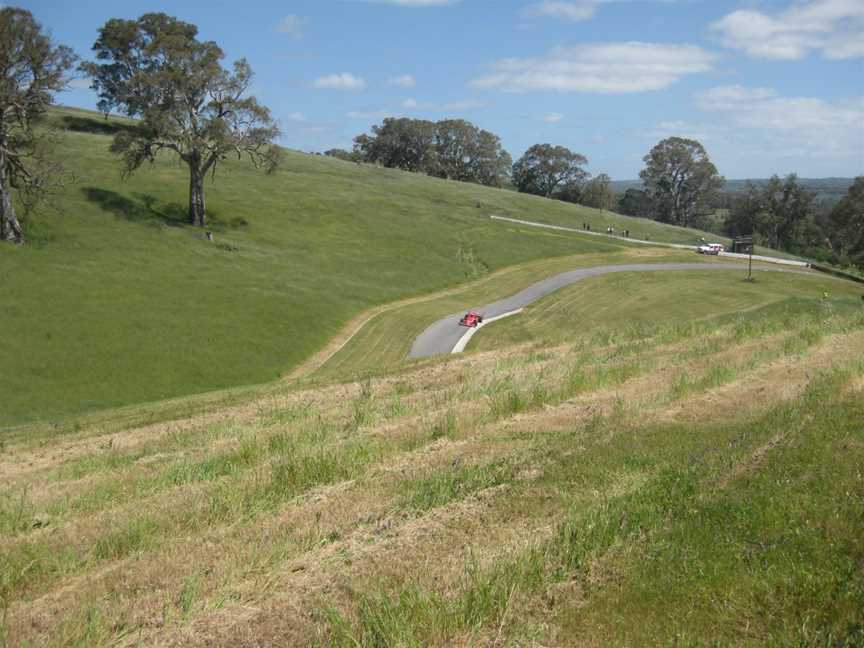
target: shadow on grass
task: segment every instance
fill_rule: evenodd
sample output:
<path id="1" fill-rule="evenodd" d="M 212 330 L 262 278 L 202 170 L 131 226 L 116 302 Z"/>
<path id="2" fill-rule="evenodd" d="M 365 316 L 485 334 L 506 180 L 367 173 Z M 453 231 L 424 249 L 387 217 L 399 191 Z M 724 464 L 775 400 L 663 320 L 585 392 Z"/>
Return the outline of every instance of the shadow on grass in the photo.
<path id="1" fill-rule="evenodd" d="M 156 224 L 178 227 L 187 224 L 187 210 L 177 203 L 159 204 L 154 197 L 146 194 L 133 194 L 134 200 L 110 190 L 93 187 L 83 187 L 82 190 L 87 200 L 97 203 L 101 208 L 120 218 L 133 222 Z"/>
<path id="2" fill-rule="evenodd" d="M 94 187 L 83 187 L 82 190 L 87 200 L 97 203 L 102 209 L 131 222 L 174 227 L 181 227 L 188 224 L 188 213 L 187 208 L 177 203 L 159 203 L 156 198 L 148 194 L 136 193 L 130 198 L 113 191 Z M 244 217 L 235 217 L 227 220 L 220 218 L 216 212 L 207 210 L 207 229 L 216 232 L 239 229 L 250 225 Z"/>
<path id="3" fill-rule="evenodd" d="M 112 121 L 104 118 L 99 119 L 93 118 L 66 115 L 62 117 L 63 127 L 72 131 L 92 134 L 109 135 L 113 135 L 119 132 L 131 130 L 133 125 L 116 120 Z"/>

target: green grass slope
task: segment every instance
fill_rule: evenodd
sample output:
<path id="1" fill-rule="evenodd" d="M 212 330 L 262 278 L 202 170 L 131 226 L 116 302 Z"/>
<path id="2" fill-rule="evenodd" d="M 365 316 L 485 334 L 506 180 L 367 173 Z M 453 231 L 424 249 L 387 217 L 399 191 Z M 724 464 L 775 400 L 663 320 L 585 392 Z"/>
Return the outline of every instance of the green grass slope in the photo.
<path id="1" fill-rule="evenodd" d="M 58 155 L 75 176 L 58 197 L 64 214 L 42 213 L 31 220 L 27 247 L 0 247 L 0 270 L 4 287 L 0 323 L 5 338 L 0 350 L 0 427 L 36 420 L 48 420 L 100 409 L 273 380 L 321 347 L 352 316 L 372 306 L 465 283 L 507 266 L 550 257 L 622 251 L 624 243 L 500 224 L 490 225 L 489 213 L 603 226 L 606 216 L 594 210 L 518 194 L 292 152 L 277 175 L 267 176 L 238 161 L 224 165 L 206 189 L 215 243 L 184 223 L 187 177 L 182 166 L 167 156 L 124 182 L 116 159 L 109 152 L 110 134 L 123 123 L 78 110 L 58 109 L 52 117 L 68 131 Z M 699 235 L 644 222 L 654 240 L 685 241 Z M 644 234 L 634 225 L 633 236 Z"/>
<path id="2" fill-rule="evenodd" d="M 855 284 L 815 274 L 803 275 L 768 271 L 755 273 L 756 282 L 744 282 L 741 270 L 725 272 L 680 272 L 624 273 L 609 275 L 577 283 L 554 293 L 528 307 L 519 315 L 492 323 L 477 332 L 469 344 L 468 350 L 488 350 L 531 341 L 540 344 L 558 344 L 588 337 L 606 343 L 617 336 L 637 336 L 657 326 L 678 322 L 687 323 L 703 318 L 727 316 L 774 305 L 780 306 L 800 300 L 820 300 L 825 292 L 829 298 L 824 302 L 827 308 L 859 308 L 861 288 Z"/>

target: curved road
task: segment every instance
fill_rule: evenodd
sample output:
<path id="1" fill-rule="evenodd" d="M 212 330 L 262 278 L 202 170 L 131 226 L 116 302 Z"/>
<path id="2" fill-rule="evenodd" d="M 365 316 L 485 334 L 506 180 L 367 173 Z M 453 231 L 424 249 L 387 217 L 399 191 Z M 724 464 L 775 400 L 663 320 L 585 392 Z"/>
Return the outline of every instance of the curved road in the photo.
<path id="1" fill-rule="evenodd" d="M 482 313 L 485 320 L 518 310 L 557 290 L 587 278 L 618 272 L 638 272 L 668 270 L 747 270 L 747 264 L 728 264 L 718 265 L 703 263 L 657 263 L 653 264 L 629 264 L 600 266 L 578 269 L 561 273 L 540 281 L 505 299 L 480 307 L 471 308 Z M 467 309 L 447 316 L 431 325 L 415 339 L 409 357 L 418 358 L 451 353 L 469 329 L 459 326 L 459 320 Z M 801 271 L 773 269 L 769 271 L 790 272 Z"/>

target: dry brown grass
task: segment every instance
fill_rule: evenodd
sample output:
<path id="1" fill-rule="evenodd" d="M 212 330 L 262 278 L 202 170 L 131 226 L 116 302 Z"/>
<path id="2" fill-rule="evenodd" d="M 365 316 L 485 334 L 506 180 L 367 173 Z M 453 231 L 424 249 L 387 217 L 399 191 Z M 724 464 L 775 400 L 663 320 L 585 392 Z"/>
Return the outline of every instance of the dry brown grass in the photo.
<path id="1" fill-rule="evenodd" d="M 82 610 L 98 605 L 104 637 L 94 642 L 127 645 L 225 646 L 306 645 L 322 633 L 321 607 L 351 608 L 354 592 L 376 582 L 417 581 L 445 595 L 462 581 L 466 563 L 488 564 L 547 538 L 575 494 L 547 492 L 542 484 L 547 458 L 539 450 L 544 435 L 571 429 L 573 441 L 567 452 L 575 457 L 587 444 L 608 443 L 615 428 L 593 438 L 580 431 L 592 419 L 617 415 L 624 426 L 659 420 L 690 420 L 727 414 L 731 408 L 745 416 L 800 394 L 815 373 L 850 353 L 864 353 L 864 331 L 829 338 L 803 352 L 740 371 L 732 381 L 710 390 L 669 400 L 670 385 L 682 370 L 701 373 L 716 363 L 740 364 L 757 348 L 781 348 L 783 335 L 771 336 L 721 350 L 710 358 L 688 355 L 692 340 L 648 348 L 636 357 L 644 370 L 623 382 L 489 418 L 490 402 L 481 391 L 502 382 L 524 391 L 539 382 L 554 392 L 583 351 L 566 347 L 539 351 L 529 347 L 465 356 L 445 363 L 419 364 L 415 369 L 373 381 L 370 388 L 355 384 L 296 390 L 208 414 L 105 435 L 91 429 L 48 446 L 22 444 L 0 458 L 0 470 L 15 484 L 28 484 L 30 500 L 37 508 L 118 482 L 147 477 L 178 458 L 201 459 L 238 447 L 249 435 L 264 444 L 275 434 L 297 434 L 313 423 L 349 429 L 352 404 L 368 389 L 372 420 L 326 444 L 339 453 L 343 437 L 369 439 L 393 449 L 353 479 L 315 486 L 267 513 L 188 529 L 180 527 L 151 546 L 116 559 L 94 561 L 34 584 L 9 607 L 8 632 L 13 641 L 57 645 L 83 633 Z M 39 540 L 87 553 L 111 527 L 120 527 L 142 515 L 168 521 L 185 512 L 194 517 L 223 484 L 246 488 L 269 471 L 268 457 L 236 476 L 164 488 L 86 513 L 74 513 L 2 541 L 4 549 Z M 503 459 L 513 463 L 515 477 L 507 483 L 461 496 L 437 508 L 416 512 L 400 506 L 400 493 L 411 483 L 461 467 L 484 466 Z M 127 465 L 74 478 L 58 478 L 58 471 L 67 462 L 106 452 L 137 451 L 144 455 Z M 783 438 L 781 433 L 721 480 L 721 486 L 750 470 Z M 500 627 L 459 638 L 455 645 L 499 645 Z M 451 435 L 436 439 L 428 437 L 430 426 L 451 411 L 459 422 Z M 610 368 L 633 359 L 612 357 L 611 349 L 596 349 L 588 368 Z M 273 413 L 301 405 L 308 406 L 310 414 L 295 421 L 272 422 Z M 608 489 L 624 494 L 640 487 L 639 475 L 624 474 Z M 545 596 L 579 598 L 579 586 L 565 584 Z M 609 565 L 599 564 L 591 572 L 593 579 L 610 579 Z M 512 614 L 539 603 L 514 596 Z M 206 435 L 213 425 L 237 430 L 214 439 Z M 181 448 L 165 450 L 178 434 L 192 437 Z M 194 594 L 184 610 L 181 596 L 194 580 Z M 390 417 L 383 413 L 392 401 L 403 407 Z M 755 394 L 748 408 L 738 407 L 744 396 Z M 860 377 L 850 388 L 864 390 Z"/>

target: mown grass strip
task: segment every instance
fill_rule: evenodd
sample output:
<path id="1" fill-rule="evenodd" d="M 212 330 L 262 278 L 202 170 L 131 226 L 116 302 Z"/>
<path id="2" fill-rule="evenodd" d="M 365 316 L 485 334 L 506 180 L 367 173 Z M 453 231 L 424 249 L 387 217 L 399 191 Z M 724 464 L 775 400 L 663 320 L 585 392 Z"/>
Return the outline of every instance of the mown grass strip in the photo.
<path id="1" fill-rule="evenodd" d="M 857 396 L 843 395 L 843 385 L 864 368 L 841 370 L 815 380 L 799 399 L 779 407 L 757 420 L 704 430 L 702 436 L 667 454 L 647 483 L 634 492 L 602 499 L 592 507 L 576 509 L 561 522 L 552 538 L 480 571 L 469 565 L 465 577 L 453 595 L 444 596 L 410 579 L 393 594 L 384 583 L 379 590 L 359 594 L 350 615 L 331 608 L 323 612 L 331 633 L 326 640 L 337 646 L 407 646 L 444 645 L 454 638 L 502 626 L 513 599 L 531 600 L 556 583 L 586 576 L 599 562 L 625 559 L 625 601 L 640 623 L 618 626 L 622 594 L 605 590 L 602 582 L 588 590 L 590 607 L 597 600 L 595 614 L 563 617 L 557 621 L 574 633 L 590 632 L 594 641 L 598 625 L 608 641 L 631 643 L 637 635 L 652 644 L 690 637 L 699 642 L 716 636 L 716 608 L 703 608 L 697 615 L 680 613 L 693 597 L 707 601 L 724 596 L 736 625 L 746 619 L 761 622 L 759 641 L 853 645 L 864 636 L 864 619 L 852 601 L 861 601 L 864 551 L 857 542 L 864 513 L 859 462 L 849 456 L 829 488 L 820 480 L 835 472 L 836 442 L 853 435 L 862 441 L 864 408 Z M 787 429 L 798 438 L 770 468 L 727 492 L 715 492 L 709 475 L 742 449 L 731 441 L 748 435 L 751 446 L 779 430 Z M 735 624 L 724 628 L 726 639 L 742 638 Z M 670 435 L 670 430 L 639 430 L 639 436 Z M 754 554 L 739 553 L 749 545 L 760 552 L 754 565 Z M 730 439 L 725 453 L 711 442 Z M 735 579 L 744 577 L 750 587 L 734 586 Z M 783 501 L 785 492 L 795 493 L 795 499 Z M 642 558 L 626 559 L 627 550 Z M 780 599 L 770 597 L 771 592 L 784 592 Z M 816 601 L 823 611 L 814 614 Z M 611 550 L 630 547 L 622 554 Z M 837 498 L 845 503 L 838 511 Z M 860 495 L 850 497 L 849 488 Z"/>

